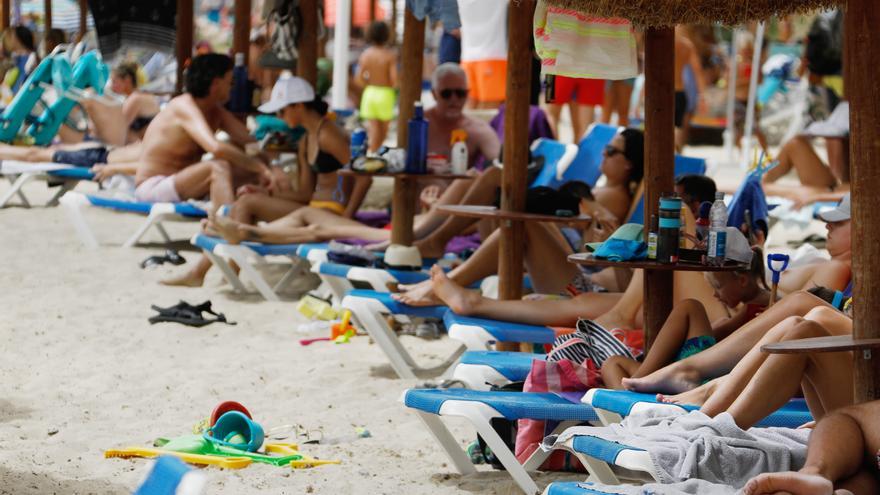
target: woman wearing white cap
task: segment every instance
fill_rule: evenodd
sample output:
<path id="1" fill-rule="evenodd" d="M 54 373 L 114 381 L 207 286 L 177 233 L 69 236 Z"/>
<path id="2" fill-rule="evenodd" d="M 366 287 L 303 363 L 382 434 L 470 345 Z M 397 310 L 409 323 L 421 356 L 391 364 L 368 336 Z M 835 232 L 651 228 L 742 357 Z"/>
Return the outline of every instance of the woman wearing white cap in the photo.
<path id="1" fill-rule="evenodd" d="M 334 222 L 344 217 L 353 218 L 370 185 L 369 179 L 343 178 L 336 173 L 348 163 L 350 155 L 349 137 L 345 131 L 330 121 L 327 115 L 328 105 L 318 97 L 310 84 L 300 77 L 286 77 L 278 80 L 273 88 L 270 100 L 258 108 L 260 112 L 277 114 L 291 128 L 301 127 L 307 130 L 298 147 L 298 187 L 293 191 L 286 180 L 280 180 L 278 190 L 264 191 L 249 185 L 242 187 L 228 217 L 211 218 L 209 223 L 227 239 L 234 242 L 249 236 L 248 232 L 258 221 L 269 222 L 280 227 L 303 227 L 306 223 L 290 213 L 303 209 L 314 210 L 321 218 Z M 212 264 L 208 258 L 204 257 L 184 275 L 163 281 L 167 285 L 200 286 Z"/>

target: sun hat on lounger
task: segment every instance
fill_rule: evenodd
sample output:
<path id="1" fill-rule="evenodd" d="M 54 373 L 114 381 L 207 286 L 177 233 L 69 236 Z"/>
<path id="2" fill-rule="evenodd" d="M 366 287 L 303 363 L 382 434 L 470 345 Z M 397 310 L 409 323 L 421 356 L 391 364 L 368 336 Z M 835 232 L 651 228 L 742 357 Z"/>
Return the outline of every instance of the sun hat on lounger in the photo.
<path id="1" fill-rule="evenodd" d="M 850 195 L 848 192 L 840 201 L 836 207 L 836 208 L 820 213 L 816 216 L 822 221 L 830 223 L 839 222 L 850 220 L 851 216 L 851 210 Z"/>

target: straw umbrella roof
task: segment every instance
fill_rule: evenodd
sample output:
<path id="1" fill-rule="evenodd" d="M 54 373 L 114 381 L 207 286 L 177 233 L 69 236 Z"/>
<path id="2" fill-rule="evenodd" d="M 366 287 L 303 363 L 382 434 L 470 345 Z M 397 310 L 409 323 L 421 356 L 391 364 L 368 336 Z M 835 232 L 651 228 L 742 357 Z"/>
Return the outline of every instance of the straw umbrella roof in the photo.
<path id="1" fill-rule="evenodd" d="M 748 21 L 766 19 L 770 17 L 830 8 L 844 5 L 846 0 L 547 0 L 548 4 L 559 7 L 568 8 L 605 17 L 617 17 L 627 19 L 640 26 L 647 27 L 660 27 L 678 24 L 705 24 L 720 23 L 726 25 L 737 25 Z"/>

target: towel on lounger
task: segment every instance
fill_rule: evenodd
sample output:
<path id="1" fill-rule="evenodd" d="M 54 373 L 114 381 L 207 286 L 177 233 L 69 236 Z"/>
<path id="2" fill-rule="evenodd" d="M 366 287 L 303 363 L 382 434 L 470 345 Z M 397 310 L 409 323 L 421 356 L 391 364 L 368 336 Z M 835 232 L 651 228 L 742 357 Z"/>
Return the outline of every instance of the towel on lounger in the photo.
<path id="1" fill-rule="evenodd" d="M 700 495 L 708 494 L 717 495 L 735 495 L 738 491 L 730 486 L 718 484 L 696 479 L 691 479 L 683 482 L 665 485 L 654 483 L 637 486 L 629 485 L 608 485 L 589 483 L 578 483 L 578 486 L 596 492 L 611 495 Z"/>
<path id="2" fill-rule="evenodd" d="M 810 430 L 785 428 L 756 428 L 741 430 L 727 412 L 711 418 L 696 410 L 686 414 L 672 414 L 654 409 L 627 417 L 619 424 L 602 427 L 575 427 L 567 430 L 557 437 L 548 437 L 544 443 L 545 448 L 568 440 L 577 435 L 588 435 L 647 451 L 653 463 L 653 475 L 664 484 L 677 483 L 693 478 L 739 487 L 760 473 L 797 470 L 804 464 Z"/>

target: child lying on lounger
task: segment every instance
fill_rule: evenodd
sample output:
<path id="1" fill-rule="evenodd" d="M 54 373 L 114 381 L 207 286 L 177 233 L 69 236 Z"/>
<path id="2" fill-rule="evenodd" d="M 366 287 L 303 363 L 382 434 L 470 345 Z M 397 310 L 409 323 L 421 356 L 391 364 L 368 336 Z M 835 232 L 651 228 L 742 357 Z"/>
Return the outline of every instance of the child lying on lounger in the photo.
<path id="1" fill-rule="evenodd" d="M 755 317 L 767 307 L 770 299 L 770 293 L 763 278 L 764 272 L 763 254 L 761 249 L 756 247 L 753 251 L 751 266 L 749 272 L 707 272 L 705 277 L 714 290 L 714 296 L 728 307 L 736 311 L 733 315 L 715 322 L 710 322 L 706 309 L 699 301 L 692 299 L 682 301 L 676 305 L 666 321 L 643 362 L 621 356 L 614 356 L 603 363 L 601 370 L 604 383 L 608 388 L 621 389 L 628 378 L 644 376 L 662 367 L 707 349 Z"/>

